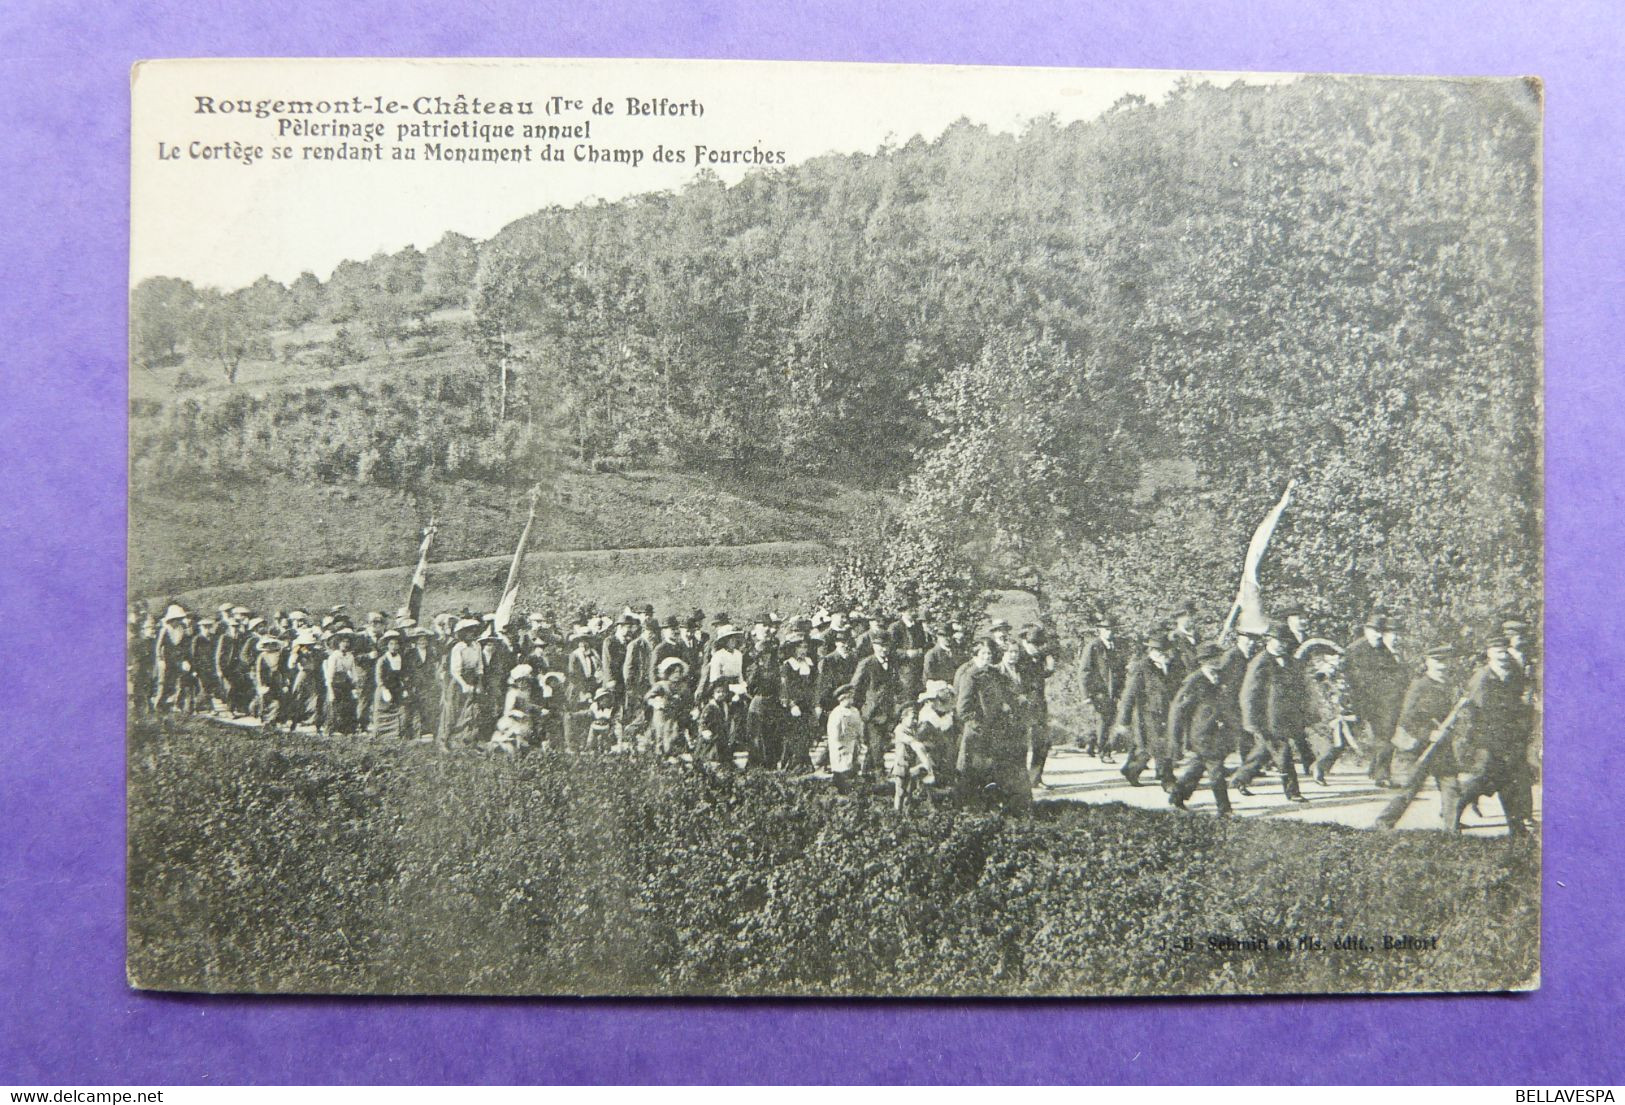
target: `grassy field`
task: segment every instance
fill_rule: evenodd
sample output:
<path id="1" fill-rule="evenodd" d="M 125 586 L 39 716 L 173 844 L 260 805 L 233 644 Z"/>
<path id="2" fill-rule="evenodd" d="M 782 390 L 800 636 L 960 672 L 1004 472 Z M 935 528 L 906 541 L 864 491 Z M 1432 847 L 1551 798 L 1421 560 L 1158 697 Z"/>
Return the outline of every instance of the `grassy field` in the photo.
<path id="1" fill-rule="evenodd" d="M 355 321 L 345 324 L 362 356 L 354 363 L 331 368 L 318 363 L 322 349 L 331 343 L 341 326 L 331 323 L 310 323 L 296 331 L 283 329 L 269 336 L 272 358 L 246 358 L 239 364 L 236 384 L 228 383 L 218 362 L 183 354 L 172 362 L 154 367 L 132 367 L 130 375 L 131 397 L 162 401 L 181 395 L 205 396 L 237 388 L 258 392 L 286 386 L 310 386 L 354 380 L 392 371 L 431 371 L 473 354 L 461 328 L 471 315 L 466 309 L 438 311 L 431 316 L 431 333 L 425 338 L 410 338 L 388 346 L 367 334 L 365 326 Z M 176 388 L 183 376 L 200 381 L 196 387 Z"/>
<path id="2" fill-rule="evenodd" d="M 466 481 L 443 485 L 428 505 L 392 489 L 306 483 L 278 477 L 194 486 L 136 487 L 130 499 L 130 578 L 132 594 L 163 596 L 218 584 L 412 564 L 430 510 L 439 522 L 433 557 L 443 561 L 510 555 L 525 516 L 524 492 Z M 561 503 L 539 513 L 532 548 L 553 550 L 752 545 L 770 542 L 832 541 L 875 506 L 876 495 L 806 477 L 746 481 L 721 474 L 655 472 L 565 473 L 553 487 Z"/>
<path id="3" fill-rule="evenodd" d="M 571 596 L 609 610 L 648 600 L 661 612 L 686 612 L 696 607 L 747 618 L 762 610 L 803 609 L 814 597 L 828 565 L 829 549 L 814 542 L 778 542 L 734 547 L 691 547 L 572 552 L 538 552 L 526 557 L 522 595 L 548 593 L 561 587 Z M 173 597 L 194 609 L 211 609 L 228 600 L 262 610 L 298 607 L 320 610 L 343 603 L 353 611 L 397 608 L 405 598 L 412 567 L 401 567 L 318 574 L 218 585 L 185 591 Z M 438 563 L 431 568 L 427 609 L 491 609 L 502 591 L 511 557 L 500 556 Z"/>
<path id="4" fill-rule="evenodd" d="M 720 778 L 680 769 L 546 756 L 436 755 L 426 748 L 258 734 L 201 722 L 139 723 L 130 734 L 129 975 L 135 986 L 216 991 L 624 994 L 1203 994 L 1530 988 L 1539 974 L 1539 856 L 1535 842 L 1215 819 L 1101 805 L 1049 810 L 1031 823 L 950 807 L 899 817 L 882 797 L 835 798 L 825 785 L 762 773 Z M 1392 944 L 1401 934 L 1421 938 L 1422 947 Z"/>

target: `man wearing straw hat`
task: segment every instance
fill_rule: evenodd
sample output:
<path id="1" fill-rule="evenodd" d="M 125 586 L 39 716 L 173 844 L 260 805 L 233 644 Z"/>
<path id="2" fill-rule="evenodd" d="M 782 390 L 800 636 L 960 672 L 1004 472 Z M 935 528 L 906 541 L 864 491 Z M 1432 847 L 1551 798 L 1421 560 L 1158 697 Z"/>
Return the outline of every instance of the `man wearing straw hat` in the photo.
<path id="1" fill-rule="evenodd" d="M 191 671 L 191 657 L 186 628 L 187 610 L 178 604 L 170 603 L 164 612 L 154 648 L 154 691 L 152 700 L 154 712 L 163 713 L 175 708 L 183 691 L 184 679 Z"/>

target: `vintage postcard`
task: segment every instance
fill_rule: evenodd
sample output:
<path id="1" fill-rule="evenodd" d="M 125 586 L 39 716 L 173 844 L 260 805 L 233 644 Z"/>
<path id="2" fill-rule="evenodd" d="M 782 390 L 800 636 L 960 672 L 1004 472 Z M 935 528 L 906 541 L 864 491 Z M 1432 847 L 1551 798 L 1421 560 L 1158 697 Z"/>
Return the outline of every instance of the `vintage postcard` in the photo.
<path id="1" fill-rule="evenodd" d="M 147 61 L 133 70 L 129 412 L 129 979 L 135 987 L 200 991 L 585 995 L 1116 995 L 1506 990 L 1539 986 L 1542 564 L 1541 88 L 1538 81 L 746 62 L 260 59 Z"/>

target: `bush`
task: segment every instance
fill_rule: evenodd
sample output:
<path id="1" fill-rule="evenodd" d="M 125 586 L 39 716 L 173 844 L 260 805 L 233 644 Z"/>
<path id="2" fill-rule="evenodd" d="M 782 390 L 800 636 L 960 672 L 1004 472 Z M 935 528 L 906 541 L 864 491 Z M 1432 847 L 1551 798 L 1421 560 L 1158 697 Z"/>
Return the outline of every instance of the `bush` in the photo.
<path id="1" fill-rule="evenodd" d="M 1048 808 L 1030 823 L 951 808 L 899 817 L 881 800 L 840 800 L 823 786 L 760 773 L 726 778 L 618 761 L 486 757 L 252 734 L 194 723 L 158 728 L 144 722 L 131 740 L 130 974 L 137 984 L 183 988 L 488 993 L 1108 994 L 1503 988 L 1529 985 L 1538 970 L 1538 853 L 1533 843 L 1176 816 L 1113 806 Z M 1333 949 L 1335 936 L 1358 933 L 1380 950 L 1384 934 L 1437 935 L 1436 952 Z M 1214 949 L 1207 937 L 1268 937 L 1269 951 Z M 1298 949 L 1299 937 L 1322 939 L 1323 950 Z"/>

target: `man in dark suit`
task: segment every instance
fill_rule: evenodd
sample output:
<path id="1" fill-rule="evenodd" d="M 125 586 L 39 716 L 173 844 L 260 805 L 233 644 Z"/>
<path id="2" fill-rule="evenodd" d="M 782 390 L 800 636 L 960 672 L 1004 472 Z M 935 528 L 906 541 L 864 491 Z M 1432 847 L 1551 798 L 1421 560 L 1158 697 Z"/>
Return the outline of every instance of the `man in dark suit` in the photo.
<path id="1" fill-rule="evenodd" d="M 925 627 L 919 620 L 917 602 L 909 595 L 897 618 L 891 624 L 887 632 L 891 654 L 899 669 L 901 686 L 904 693 L 916 697 L 924 687 L 923 659 L 932 642 Z"/>
<path id="2" fill-rule="evenodd" d="M 1033 787 L 1043 786 L 1042 777 L 1051 745 L 1047 692 L 1047 682 L 1054 670 L 1054 659 L 1048 647 L 1048 633 L 1042 625 L 1033 623 L 1023 627 L 1016 640 L 1008 649 L 1009 663 L 1027 732 L 1029 749 L 1028 760 L 1030 782 Z"/>
<path id="3" fill-rule="evenodd" d="M 851 648 L 850 635 L 844 629 L 827 632 L 826 637 L 832 650 L 819 658 L 816 690 L 818 705 L 821 714 L 826 714 L 835 706 L 835 692 L 842 686 L 851 682 L 858 660 Z"/>
<path id="4" fill-rule="evenodd" d="M 619 617 L 612 632 L 606 636 L 601 647 L 600 656 L 603 684 L 612 690 L 614 706 L 618 716 L 623 710 L 626 700 L 630 697 L 624 685 L 624 673 L 629 648 L 632 640 L 640 628 L 640 622 L 636 615 L 626 612 Z M 641 694 L 637 699 L 641 705 Z"/>
<path id="5" fill-rule="evenodd" d="M 1224 763 L 1235 743 L 1225 689 L 1220 677 L 1220 662 L 1225 650 L 1215 642 L 1204 642 L 1195 651 L 1196 668 L 1183 680 L 1170 708 L 1167 740 L 1174 758 L 1189 753 L 1190 761 L 1178 774 L 1168 800 L 1173 807 L 1183 809 L 1205 774 L 1208 779 L 1220 816 L 1231 813 Z"/>
<path id="6" fill-rule="evenodd" d="M 1282 785 L 1285 796 L 1293 802 L 1306 802 L 1300 791 L 1293 759 L 1293 737 L 1302 734 L 1306 720 L 1305 681 L 1289 654 L 1290 632 L 1283 623 L 1273 621 L 1265 635 L 1265 649 L 1249 662 L 1242 685 L 1240 698 L 1242 727 L 1253 738 L 1252 748 L 1233 781 L 1239 794 L 1250 795 L 1248 785 L 1261 773 L 1266 762 L 1273 757 L 1282 770 Z"/>
<path id="7" fill-rule="evenodd" d="M 935 628 L 935 645 L 924 655 L 922 676 L 926 682 L 937 681 L 952 684 L 962 660 L 955 648 L 951 625 L 942 621 Z"/>
<path id="8" fill-rule="evenodd" d="M 1080 658 L 1084 694 L 1093 715 L 1086 722 L 1084 750 L 1097 756 L 1105 763 L 1113 763 L 1111 724 L 1116 715 L 1117 700 L 1121 692 L 1127 663 L 1124 651 L 1114 640 L 1116 623 L 1110 614 L 1102 614 L 1095 620 L 1094 627 L 1096 635 L 1085 643 Z"/>
<path id="9" fill-rule="evenodd" d="M 858 661 L 851 679 L 854 690 L 853 703 L 864 719 L 869 771 L 882 770 L 884 750 L 890 745 L 891 730 L 906 692 L 902 681 L 905 675 L 891 654 L 889 640 L 885 633 L 871 634 L 871 654 Z"/>
<path id="10" fill-rule="evenodd" d="M 1241 690 L 1249 664 L 1261 652 L 1258 646 L 1259 634 L 1249 627 L 1237 627 L 1235 642 L 1221 654 L 1218 665 L 1219 678 L 1227 711 L 1227 727 L 1238 744 L 1237 750 L 1244 759 L 1251 749 L 1251 742 L 1241 725 Z"/>
<path id="11" fill-rule="evenodd" d="M 1424 653 L 1424 670 L 1411 680 L 1403 700 L 1394 738 L 1393 770 L 1410 784 L 1417 781 L 1414 776 L 1421 756 L 1427 752 L 1431 739 L 1453 710 L 1457 697 L 1448 680 L 1448 663 L 1455 653 L 1450 645 L 1437 645 Z M 1440 794 L 1442 823 L 1447 831 L 1457 827 L 1453 820 L 1459 788 L 1458 768 L 1451 743 L 1451 735 L 1444 736 L 1445 745 L 1435 750 L 1426 767 L 1426 775 L 1436 781 Z"/>
<path id="12" fill-rule="evenodd" d="M 1387 626 L 1387 617 L 1375 612 L 1364 622 L 1363 635 L 1345 649 L 1344 671 L 1350 687 L 1351 705 L 1367 732 L 1369 754 L 1368 773 L 1377 786 L 1391 787 L 1390 769 L 1394 748 L 1392 741 L 1404 692 L 1408 681 L 1402 663 L 1382 639 Z"/>
<path id="13" fill-rule="evenodd" d="M 1512 657 L 1507 636 L 1497 633 L 1485 642 L 1485 661 L 1469 682 L 1453 748 L 1464 777 L 1454 804 L 1453 830 L 1458 826 L 1461 812 L 1482 796 L 1498 794 L 1507 819 L 1509 835 L 1519 835 L 1530 830 L 1533 823 L 1532 768 L 1528 757 L 1534 733 L 1534 715 L 1528 691 L 1530 683 L 1523 669 Z"/>
<path id="14" fill-rule="evenodd" d="M 1197 610 L 1194 603 L 1187 600 L 1172 612 L 1168 634 L 1170 666 L 1180 682 L 1194 670 L 1197 662 L 1195 656 L 1198 646 L 1198 637 L 1193 625 Z"/>
<path id="15" fill-rule="evenodd" d="M 1154 761 L 1158 780 L 1171 794 L 1174 784 L 1174 762 L 1171 748 L 1167 742 L 1167 722 L 1171 700 L 1178 685 L 1175 674 L 1170 665 L 1168 637 L 1159 631 L 1147 640 L 1145 653 L 1129 665 L 1113 726 L 1114 732 L 1126 733 L 1130 754 L 1120 772 L 1131 785 L 1140 786 L 1140 774 Z"/>
<path id="16" fill-rule="evenodd" d="M 1032 811 L 1031 789 L 1026 763 L 1027 750 L 1007 680 L 995 665 L 1002 646 L 988 636 L 975 644 L 971 659 L 962 665 L 955 678 L 955 716 L 962 732 L 957 764 L 961 797 L 972 799 L 982 796 L 990 786 L 995 788 L 1006 809 L 1024 816 Z"/>

